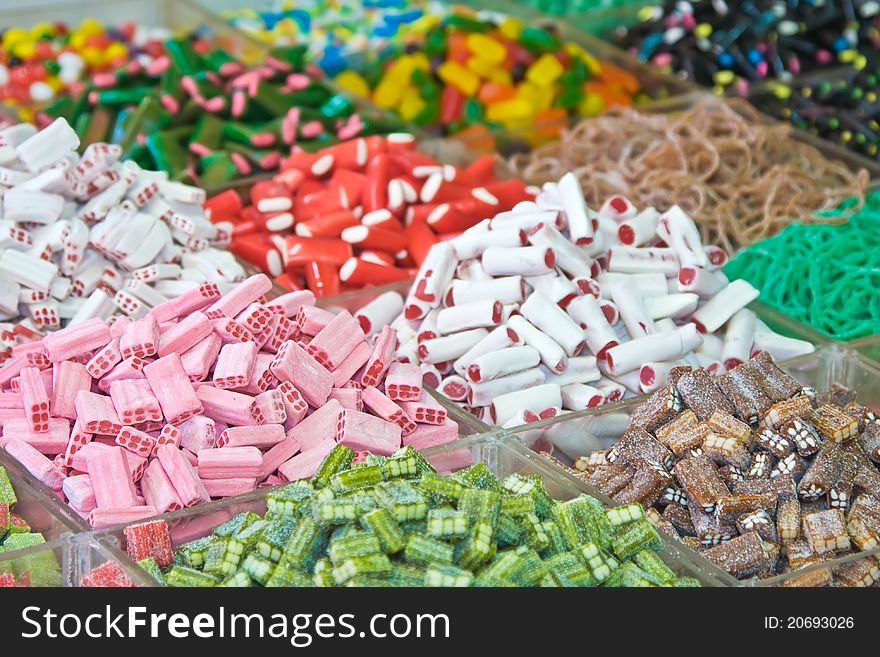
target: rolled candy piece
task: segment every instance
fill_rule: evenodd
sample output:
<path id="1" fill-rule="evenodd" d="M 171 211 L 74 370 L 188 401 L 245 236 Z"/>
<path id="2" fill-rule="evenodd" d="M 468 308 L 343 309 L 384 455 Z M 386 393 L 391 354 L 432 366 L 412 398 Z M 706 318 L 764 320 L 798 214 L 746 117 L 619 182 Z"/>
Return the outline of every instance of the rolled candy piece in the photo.
<path id="1" fill-rule="evenodd" d="M 76 420 L 75 397 L 80 390 L 90 390 L 92 382 L 92 377 L 89 372 L 87 366 L 73 361 L 61 361 L 52 365 L 53 379 L 52 392 L 50 402 L 53 417 L 66 418 L 72 420 Z"/>
<path id="2" fill-rule="evenodd" d="M 79 324 L 48 334 L 43 338 L 42 343 L 44 352 L 51 362 L 58 362 L 72 359 L 105 346 L 111 339 L 110 330 L 106 322 L 99 318 L 94 318 Z"/>
<path id="3" fill-rule="evenodd" d="M 648 310 L 640 292 L 633 281 L 625 280 L 615 285 L 612 291 L 612 298 L 618 309 L 621 318 L 630 336 L 634 340 L 647 335 L 652 335 L 658 331 Z"/>
<path id="4" fill-rule="evenodd" d="M 431 363 L 441 363 L 455 360 L 460 357 L 488 335 L 488 331 L 484 328 L 475 328 L 432 339 L 425 340 L 418 345 L 417 352 L 422 362 Z"/>
<path id="5" fill-rule="evenodd" d="M 184 368 L 180 356 L 176 353 L 170 353 L 144 366 L 143 373 L 159 403 L 166 422 L 177 425 L 194 415 L 201 413 L 203 409 L 202 402 L 194 389 Z"/>
<path id="6" fill-rule="evenodd" d="M 758 297 L 759 291 L 745 280 L 739 279 L 734 281 L 723 290 L 717 294 L 693 315 L 692 320 L 697 326 L 701 333 L 713 333 L 724 324 L 738 311 L 746 306 Z"/>
<path id="7" fill-rule="evenodd" d="M 625 220 L 621 222 L 618 228 L 618 238 L 623 245 L 628 246 L 641 246 L 648 243 L 657 237 L 657 231 L 658 221 L 661 215 L 654 207 L 648 207 L 643 210 L 633 217 Z"/>
<path id="8" fill-rule="evenodd" d="M 198 475 L 200 479 L 226 479 L 234 477 L 247 478 L 255 478 L 260 477 L 263 465 L 263 455 L 257 447 L 240 446 L 242 447 L 224 447 L 217 449 L 200 450 L 197 455 L 198 459 Z"/>
<path id="9" fill-rule="evenodd" d="M 232 426 L 249 426 L 262 424 L 263 416 L 254 398 L 244 394 L 228 390 L 218 389 L 208 385 L 200 384 L 195 392 L 205 415 L 216 422 L 220 422 Z"/>
<path id="10" fill-rule="evenodd" d="M 4 449 L 38 480 L 52 490 L 61 490 L 65 477 L 65 473 L 50 460 L 31 445 L 24 441 L 17 438 L 12 438 L 4 444 Z"/>
<path id="11" fill-rule="evenodd" d="M 490 408 L 490 414 L 494 424 L 503 424 L 519 410 L 524 409 L 540 412 L 551 407 L 558 407 L 562 405 L 561 391 L 560 387 L 554 384 L 543 384 L 523 390 L 514 391 L 497 396 L 492 402 Z"/>
<path id="12" fill-rule="evenodd" d="M 492 298 L 483 298 L 483 299 L 460 304 L 441 310 L 437 316 L 437 330 L 444 335 L 480 328 L 490 328 L 498 325 L 502 320 L 502 302 Z"/>
<path id="13" fill-rule="evenodd" d="M 454 238 L 451 242 L 459 260 L 466 260 L 480 257 L 487 248 L 494 246 L 511 248 L 525 245 L 526 241 L 524 231 L 517 226 L 511 226 L 490 230 L 488 230 L 491 220 L 487 219 Z"/>
<path id="14" fill-rule="evenodd" d="M 609 370 L 612 374 L 625 374 L 638 369 L 648 358 L 658 358 L 662 360 L 677 358 L 695 349 L 703 341 L 694 325 L 689 323 L 682 326 L 673 331 L 645 336 L 614 347 L 608 350 L 606 357 Z"/>
<path id="15" fill-rule="evenodd" d="M 331 371 L 337 368 L 366 337 L 357 320 L 347 311 L 343 310 L 330 321 L 308 344 L 307 351 L 322 365 Z"/>
<path id="16" fill-rule="evenodd" d="M 698 295 L 690 293 L 680 293 L 660 296 L 655 298 L 648 298 L 644 299 L 644 304 L 650 318 L 656 321 L 666 318 L 679 319 L 689 318 L 698 308 L 699 300 Z"/>
<path id="17" fill-rule="evenodd" d="M 453 365 L 453 369 L 462 376 L 466 375 L 467 368 L 478 357 L 490 352 L 523 345 L 523 341 L 515 331 L 505 324 L 497 327 L 490 332 L 458 358 Z"/>
<path id="18" fill-rule="evenodd" d="M 609 272 L 638 274 L 647 273 L 661 273 L 670 278 L 678 275 L 680 268 L 679 257 L 674 249 L 654 247 L 647 248 L 620 246 L 612 246 L 609 253 L 608 268 Z"/>
<path id="19" fill-rule="evenodd" d="M 595 387 L 578 383 L 572 383 L 561 387 L 561 393 L 562 407 L 568 410 L 577 411 L 583 410 L 601 405 L 605 400 L 604 394 Z"/>
<path id="20" fill-rule="evenodd" d="M 731 369 L 747 361 L 750 357 L 756 328 L 756 314 L 749 310 L 744 308 L 735 313 L 729 320 L 725 334 L 722 355 L 722 361 L 727 369 Z"/>
<path id="21" fill-rule="evenodd" d="M 108 447 L 104 449 L 91 450 L 86 458 L 88 466 L 88 472 L 95 495 L 96 503 L 98 508 L 132 507 L 137 505 L 135 488 L 123 448 L 119 447 Z"/>
<path id="22" fill-rule="evenodd" d="M 156 515 L 157 511 L 154 507 L 147 505 L 137 505 L 129 507 L 100 507 L 95 509 L 88 514 L 87 521 L 92 528 L 97 530 L 120 525 L 125 525 L 152 517 Z"/>
<path id="23" fill-rule="evenodd" d="M 710 299 L 727 287 L 729 285 L 729 281 L 722 271 L 711 271 L 698 267 L 688 266 L 681 268 L 677 278 L 678 285 L 677 286 L 680 292 L 694 293 L 705 299 Z"/>
<path id="24" fill-rule="evenodd" d="M 512 275 L 535 276 L 551 272 L 556 265 L 556 255 L 552 248 L 540 246 L 516 247 L 497 247 L 493 246 L 486 249 L 480 258 L 485 272 L 493 276 L 508 276 Z"/>
<path id="25" fill-rule="evenodd" d="M 567 312 L 586 332 L 586 341 L 589 349 L 598 359 L 604 359 L 608 350 L 619 343 L 617 336 L 596 299 L 589 295 L 585 295 L 575 299 L 568 305 Z"/>
<path id="26" fill-rule="evenodd" d="M 193 466 L 180 450 L 170 445 L 163 445 L 157 449 L 157 457 L 184 506 L 188 507 L 201 502 L 208 502 L 210 498 L 201 483 Z"/>
<path id="27" fill-rule="evenodd" d="M 219 389 L 242 388 L 246 386 L 253 376 L 258 350 L 256 343 L 249 341 L 238 343 L 230 343 L 223 346 L 220 350 L 214 366 L 213 379 L 214 386 Z"/>
<path id="28" fill-rule="evenodd" d="M 397 404 L 376 388 L 372 386 L 368 386 L 363 390 L 362 397 L 364 406 L 377 416 L 387 421 L 398 425 L 401 429 L 402 436 L 406 436 L 416 430 L 417 426 L 403 408 Z"/>
<path id="29" fill-rule="evenodd" d="M 376 386 L 381 382 L 393 362 L 393 355 L 397 347 L 397 332 L 389 326 L 384 326 L 380 332 L 373 347 L 373 351 L 366 363 L 361 382 L 365 387 L 371 385 Z"/>
<path id="30" fill-rule="evenodd" d="M 451 281 L 455 271 L 456 259 L 453 244 L 441 242 L 434 245 L 429 251 L 419 270 L 410 293 L 405 302 L 404 315 L 407 319 L 414 320 L 423 318 L 429 310 L 440 305 L 443 294 Z"/>
<path id="31" fill-rule="evenodd" d="M 525 343 L 538 351 L 541 356 L 541 362 L 552 371 L 559 373 L 564 372 L 568 364 L 567 356 L 562 347 L 551 338 L 521 316 L 511 316 L 507 323 Z"/>
<path id="32" fill-rule="evenodd" d="M 575 357 L 579 355 L 586 345 L 584 332 L 572 318 L 560 307 L 541 293 L 537 291 L 532 293 L 520 308 L 522 315 L 532 324 L 551 338 L 562 347 L 567 357 Z"/>
<path id="33" fill-rule="evenodd" d="M 520 391 L 524 389 L 543 384 L 546 377 L 540 368 L 536 367 L 503 377 L 480 383 L 470 383 L 468 387 L 467 398 L 468 405 L 474 407 L 489 406 L 495 398 L 505 394 Z"/>
<path id="34" fill-rule="evenodd" d="M 478 383 L 495 379 L 536 367 L 540 361 L 540 355 L 537 350 L 529 346 L 518 346 L 489 352 L 475 358 L 467 368 L 467 375 L 470 380 Z"/>
<path id="35" fill-rule="evenodd" d="M 173 485 L 164 470 L 161 463 L 158 459 L 154 459 L 147 466 L 141 478 L 141 490 L 147 504 L 154 507 L 159 514 L 182 509 L 183 504 Z"/>
<path id="36" fill-rule="evenodd" d="M 591 210 L 587 207 L 579 180 L 573 172 L 568 172 L 559 180 L 558 189 L 559 197 L 563 208 L 571 237 L 575 244 L 582 245 L 591 243 L 595 234 L 595 226 Z"/>
<path id="37" fill-rule="evenodd" d="M 372 335 L 380 331 L 382 327 L 389 325 L 403 311 L 404 303 L 404 298 L 398 293 L 391 290 L 380 295 L 355 312 L 355 317 L 366 335 Z M 278 303 L 277 299 L 272 303 Z"/>
<path id="38" fill-rule="evenodd" d="M 205 314 L 208 319 L 233 318 L 240 313 L 252 303 L 272 289 L 272 281 L 264 274 L 260 273 L 252 276 L 240 283 L 228 293 L 224 295 L 205 310 Z"/>
<path id="39" fill-rule="evenodd" d="M 594 382 L 598 381 L 602 378 L 601 373 L 597 365 L 597 359 L 592 356 L 579 356 L 568 360 L 568 367 L 565 372 L 561 373 L 552 372 L 543 365 L 540 366 L 545 375 L 545 382 L 562 386 L 574 383 L 581 383 Z"/>

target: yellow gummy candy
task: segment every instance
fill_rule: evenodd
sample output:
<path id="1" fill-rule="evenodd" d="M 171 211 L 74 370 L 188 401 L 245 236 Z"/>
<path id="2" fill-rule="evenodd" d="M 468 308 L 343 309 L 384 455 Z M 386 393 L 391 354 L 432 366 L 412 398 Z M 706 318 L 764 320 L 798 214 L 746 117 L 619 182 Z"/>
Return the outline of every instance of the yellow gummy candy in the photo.
<path id="1" fill-rule="evenodd" d="M 507 50 L 504 45 L 488 36 L 478 33 L 472 33 L 467 36 L 466 43 L 469 50 L 477 57 L 494 65 L 498 65 L 505 61 L 507 54 Z"/>
<path id="2" fill-rule="evenodd" d="M 527 81 L 520 84 L 517 89 L 517 96 L 529 103 L 532 108 L 533 113 L 548 109 L 552 104 L 554 96 L 552 88 L 539 86 L 531 82 Z"/>
<path id="3" fill-rule="evenodd" d="M 495 64 L 478 56 L 471 56 L 467 62 L 467 67 L 482 78 L 490 78 L 495 70 L 498 68 Z"/>
<path id="4" fill-rule="evenodd" d="M 545 87 L 553 84 L 561 76 L 564 71 L 564 67 L 554 55 L 549 53 L 545 53 L 532 64 L 526 72 L 526 79 L 540 86 Z"/>
<path id="5" fill-rule="evenodd" d="M 726 86 L 730 84 L 734 81 L 735 75 L 733 71 L 727 70 L 720 70 L 715 73 L 713 77 L 714 81 L 717 85 Z"/>
<path id="6" fill-rule="evenodd" d="M 478 91 L 480 84 L 480 80 L 478 76 L 468 69 L 456 62 L 447 60 L 440 65 L 437 70 L 437 74 L 440 79 L 447 84 L 458 88 L 461 92 L 467 96 L 474 96 Z"/>
<path id="7" fill-rule="evenodd" d="M 127 56 L 128 50 L 124 44 L 120 42 L 112 42 L 107 48 L 105 52 L 106 58 L 110 61 L 121 59 Z"/>
<path id="8" fill-rule="evenodd" d="M 32 41 L 19 41 L 12 49 L 12 51 L 15 56 L 23 60 L 32 58 L 36 53 L 36 44 Z"/>
<path id="9" fill-rule="evenodd" d="M 519 119 L 527 118 L 533 114 L 532 107 L 527 101 L 518 97 L 488 105 L 486 112 L 486 117 L 489 121 L 498 122 L 507 122 Z"/>
<path id="10" fill-rule="evenodd" d="M 386 76 L 378 85 L 374 91 L 372 99 L 375 105 L 385 109 L 393 108 L 397 106 L 406 88 L 405 84 Z"/>
<path id="11" fill-rule="evenodd" d="M 524 27 L 523 22 L 512 17 L 505 17 L 499 26 L 499 31 L 501 35 L 510 40 L 514 41 L 518 40 Z"/>
<path id="12" fill-rule="evenodd" d="M 350 70 L 346 70 L 338 75 L 335 79 L 336 84 L 345 90 L 355 95 L 364 97 L 369 96 L 370 91 L 368 83 L 361 75 L 354 71 Z"/>
<path id="13" fill-rule="evenodd" d="M 30 38 L 26 30 L 19 28 L 11 28 L 4 33 L 3 32 L 2 43 L 5 49 L 10 50 L 17 44 Z"/>
<path id="14" fill-rule="evenodd" d="M 81 53 L 81 56 L 86 65 L 92 67 L 103 67 L 106 63 L 106 58 L 104 53 L 100 49 L 90 46 L 83 49 Z"/>
<path id="15" fill-rule="evenodd" d="M 91 18 L 86 18 L 80 23 L 79 30 L 87 36 L 97 36 L 103 34 L 103 28 L 101 24 L 98 20 Z"/>
<path id="16" fill-rule="evenodd" d="M 409 121 L 413 120 L 425 107 L 426 103 L 417 92 L 412 92 L 405 95 L 400 104 L 397 111 L 404 120 Z"/>
<path id="17" fill-rule="evenodd" d="M 576 57 L 581 59 L 590 72 L 595 75 L 601 71 L 601 63 L 594 57 L 580 46 L 574 43 L 567 43 L 565 46 L 565 51 L 572 57 Z"/>
<path id="18" fill-rule="evenodd" d="M 603 98 L 598 94 L 587 94 L 581 101 L 577 108 L 578 113 L 580 116 L 589 117 L 597 116 L 605 112 L 605 104 Z"/>
<path id="19" fill-rule="evenodd" d="M 45 36 L 54 36 L 55 30 L 52 24 L 43 22 L 45 23 L 39 23 L 33 26 L 30 30 L 31 36 L 35 39 L 40 39 Z"/>
<path id="20" fill-rule="evenodd" d="M 503 68 L 496 68 L 488 75 L 484 76 L 486 80 L 505 86 L 513 86 L 513 81 L 511 73 Z"/>

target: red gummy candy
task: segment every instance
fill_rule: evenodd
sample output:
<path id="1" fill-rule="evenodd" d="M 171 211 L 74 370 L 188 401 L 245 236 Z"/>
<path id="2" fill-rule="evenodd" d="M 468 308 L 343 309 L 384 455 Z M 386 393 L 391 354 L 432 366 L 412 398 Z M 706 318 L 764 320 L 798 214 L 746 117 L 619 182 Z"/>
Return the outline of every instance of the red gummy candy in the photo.
<path id="1" fill-rule="evenodd" d="M 172 561 L 172 548 L 168 524 L 163 520 L 158 520 L 128 526 L 124 530 L 127 552 L 136 562 L 152 556 L 160 567 L 170 565 Z"/>
<path id="2" fill-rule="evenodd" d="M 0 587 L 12 587 L 16 586 L 16 581 L 14 575 L 11 573 L 0 573 Z"/>
<path id="3" fill-rule="evenodd" d="M 81 584 L 84 587 L 134 587 L 134 583 L 122 570 L 118 565 L 112 562 L 106 562 L 82 577 Z"/>

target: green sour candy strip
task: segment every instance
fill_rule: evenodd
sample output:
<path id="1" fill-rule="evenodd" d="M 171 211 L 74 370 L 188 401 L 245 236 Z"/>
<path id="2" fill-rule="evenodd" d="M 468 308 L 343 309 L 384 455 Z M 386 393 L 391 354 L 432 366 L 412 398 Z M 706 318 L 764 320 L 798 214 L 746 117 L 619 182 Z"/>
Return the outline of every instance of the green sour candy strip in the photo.
<path id="1" fill-rule="evenodd" d="M 654 587 L 659 585 L 655 579 L 632 562 L 627 562 L 613 572 L 609 578 L 602 584 L 607 587 L 624 587 L 628 588 L 637 587 Z"/>
<path id="2" fill-rule="evenodd" d="M 239 571 L 220 582 L 217 586 L 220 587 L 230 587 L 245 588 L 253 586 L 253 581 L 247 573 L 243 571 Z"/>
<path id="3" fill-rule="evenodd" d="M 349 467 L 354 456 L 354 451 L 344 445 L 338 444 L 330 451 L 321 463 L 312 479 L 312 483 L 315 488 L 322 488 L 327 485 L 333 475 Z"/>
<path id="4" fill-rule="evenodd" d="M 176 550 L 175 554 L 176 560 L 181 564 L 196 569 L 204 567 L 206 557 L 213 538 L 209 536 L 191 541 L 182 545 Z M 217 532 L 222 526 L 215 528 L 213 532 Z"/>
<path id="5" fill-rule="evenodd" d="M 387 479 L 402 478 L 414 478 L 420 475 L 431 474 L 435 474 L 435 470 L 424 458 L 418 451 L 408 446 L 394 453 L 391 458 L 386 459 L 384 463 L 384 474 Z"/>
<path id="6" fill-rule="evenodd" d="M 657 551 L 663 548 L 662 541 L 656 529 L 645 519 L 626 524 L 614 537 L 612 543 L 613 552 L 620 560 L 625 561 L 630 559 L 641 550 L 648 549 Z"/>
<path id="7" fill-rule="evenodd" d="M 203 113 L 196 121 L 195 127 L 190 139 L 190 143 L 197 144 L 206 148 L 212 151 L 220 148 L 223 136 L 223 121 L 213 114 L 207 113 Z"/>
<path id="8" fill-rule="evenodd" d="M 473 584 L 474 576 L 471 571 L 445 564 L 429 563 L 426 569 L 423 582 L 426 587 L 469 587 Z"/>
<path id="9" fill-rule="evenodd" d="M 310 577 L 295 565 L 285 560 L 278 564 L 265 584 L 266 588 L 286 587 L 309 588 L 315 585 L 311 577 Z"/>
<path id="10" fill-rule="evenodd" d="M 381 552 L 382 548 L 378 538 L 370 532 L 358 531 L 342 537 L 331 539 L 328 552 L 332 563 L 337 566 L 349 558 L 369 555 Z"/>
<path id="11" fill-rule="evenodd" d="M 43 544 L 45 540 L 42 534 L 27 532 L 14 533 L 10 532 L 3 542 L 3 551 L 7 552 Z"/>
<path id="12" fill-rule="evenodd" d="M 426 493 L 433 499 L 443 502 L 450 502 L 459 500 L 465 489 L 462 484 L 449 478 L 440 477 L 435 474 L 426 474 L 414 484 L 420 490 Z"/>
<path id="13" fill-rule="evenodd" d="M 390 512 L 385 508 L 380 508 L 363 515 L 361 519 L 361 525 L 375 534 L 379 541 L 384 552 L 388 554 L 397 553 L 405 547 L 407 539 L 402 529 Z"/>
<path id="14" fill-rule="evenodd" d="M 524 535 L 529 546 L 541 553 L 550 543 L 550 539 L 545 530 L 542 522 L 535 513 L 529 513 L 521 518 L 520 522 L 524 529 Z"/>
<path id="15" fill-rule="evenodd" d="M 519 516 L 536 512 L 536 507 L 534 499 L 527 495 L 508 495 L 503 498 L 501 504 L 501 512 L 513 516 Z"/>
<path id="16" fill-rule="evenodd" d="M 428 511 L 427 518 L 427 534 L 432 537 L 439 538 L 451 538 L 464 536 L 468 530 L 468 523 L 466 513 L 450 509 L 435 509 Z"/>
<path id="17" fill-rule="evenodd" d="M 601 583 L 608 579 L 614 571 L 619 565 L 616 560 L 606 553 L 594 542 L 589 542 L 580 548 L 579 553 L 581 558 L 589 569 L 594 579 Z"/>
<path id="18" fill-rule="evenodd" d="M 166 586 L 164 574 L 158 565 L 154 557 L 147 557 L 137 562 L 139 566 L 143 569 L 162 586 Z"/>
<path id="19" fill-rule="evenodd" d="M 373 466 L 366 466 L 340 472 L 334 475 L 330 480 L 330 487 L 337 493 L 345 493 L 360 489 L 374 486 L 384 480 L 384 472 L 381 466 L 375 465 Z"/>
<path id="20" fill-rule="evenodd" d="M 499 493 L 492 490 L 476 488 L 471 488 L 464 491 L 459 501 L 459 509 L 465 513 L 470 524 L 474 524 L 483 521 L 487 522 L 494 526 L 498 521 L 502 497 Z"/>
<path id="21" fill-rule="evenodd" d="M 619 527 L 627 523 L 645 518 L 643 507 L 639 504 L 635 503 L 625 505 L 606 509 L 606 515 L 612 527 Z"/>
<path id="22" fill-rule="evenodd" d="M 174 565 L 165 573 L 165 579 L 167 587 L 178 587 L 182 588 L 201 587 L 213 587 L 217 585 L 218 579 L 213 576 L 185 566 Z"/>
<path id="23" fill-rule="evenodd" d="M 271 576 L 275 568 L 275 563 L 269 559 L 267 559 L 251 551 L 244 559 L 241 565 L 241 570 L 246 573 L 251 579 L 264 586 Z"/>
<path id="24" fill-rule="evenodd" d="M 310 501 L 314 490 L 308 482 L 298 481 L 275 490 L 267 495 L 267 511 L 274 515 L 302 515 L 299 510 L 306 509 L 311 513 Z"/>
<path id="25" fill-rule="evenodd" d="M 324 525 L 345 524 L 352 522 L 357 519 L 359 514 L 358 501 L 350 498 L 346 499 L 334 499 L 327 501 L 320 501 L 316 500 L 313 504 L 313 518 Z"/>
<path id="26" fill-rule="evenodd" d="M 460 567 L 470 570 L 475 570 L 480 566 L 492 559 L 496 549 L 496 544 L 494 536 L 495 530 L 489 522 L 479 522 L 471 527 L 465 539 L 456 545 L 455 552 L 455 561 Z"/>
<path id="27" fill-rule="evenodd" d="M 165 42 L 165 49 L 175 69 L 182 75 L 193 75 L 203 68 L 201 58 L 198 54 L 190 41 L 185 38 L 174 38 Z"/>
<path id="28" fill-rule="evenodd" d="M 0 467 L 0 503 L 9 507 L 14 506 L 17 502 L 17 497 L 14 490 L 5 468 Z"/>
<path id="29" fill-rule="evenodd" d="M 545 560 L 545 564 L 549 571 L 556 579 L 560 586 L 573 587 L 592 587 L 598 584 L 583 561 L 578 555 L 572 552 L 562 552 Z"/>
<path id="30" fill-rule="evenodd" d="M 396 480 L 382 483 L 375 487 L 374 494 L 379 505 L 388 509 L 396 520 L 401 523 L 425 518 L 428 510 L 428 502 L 424 495 L 414 487 L 403 481 Z"/>
<path id="31" fill-rule="evenodd" d="M 215 151 L 206 155 L 202 156 L 199 160 L 201 172 L 201 178 L 203 185 L 207 188 L 216 188 L 239 177 L 238 170 L 231 158 L 229 153 L 222 151 Z"/>
<path id="32" fill-rule="evenodd" d="M 332 574 L 333 566 L 328 558 L 322 558 L 315 563 L 313 574 L 313 582 L 316 587 L 334 587 L 336 584 Z"/>
<path id="33" fill-rule="evenodd" d="M 518 566 L 511 579 L 521 586 L 535 586 L 545 577 L 548 572 L 547 566 L 540 557 L 535 550 L 523 546 L 517 549 L 519 560 Z"/>
<path id="34" fill-rule="evenodd" d="M 228 541 L 223 561 L 222 572 L 228 575 L 233 574 L 237 569 L 242 559 L 249 551 L 253 549 L 261 538 L 263 531 L 267 528 L 269 523 L 264 520 L 258 520 L 241 529 L 234 534 Z"/>
<path id="35" fill-rule="evenodd" d="M 524 534 L 524 527 L 516 517 L 503 513 L 501 513 L 496 524 L 496 540 L 500 546 L 511 546 L 516 547 L 522 542 Z"/>
<path id="36" fill-rule="evenodd" d="M 294 72 L 302 72 L 305 63 L 305 59 L 308 48 L 303 45 L 280 45 L 272 48 L 269 52 L 270 57 L 286 64 L 292 68 Z"/>
<path id="37" fill-rule="evenodd" d="M 207 552 L 204 556 L 204 563 L 201 569 L 206 573 L 221 576 L 223 575 L 223 565 L 229 539 L 217 537 L 211 537 Z"/>
<path id="38" fill-rule="evenodd" d="M 284 550 L 297 524 L 297 520 L 290 516 L 284 516 L 270 520 L 261 537 L 257 543 L 256 547 L 260 555 L 276 563 L 281 559 Z"/>
<path id="39" fill-rule="evenodd" d="M 547 546 L 545 547 L 543 556 L 547 557 L 564 552 L 568 549 L 565 538 L 557 523 L 552 520 L 546 520 L 542 523 L 544 531 L 548 538 Z"/>
<path id="40" fill-rule="evenodd" d="M 369 575 L 373 576 L 386 574 L 391 572 L 392 565 L 387 556 L 382 553 L 349 558 L 333 569 L 333 577 L 337 584 L 343 584 L 352 578 L 358 575 Z"/>
<path id="41" fill-rule="evenodd" d="M 409 562 L 421 565 L 426 565 L 433 562 L 445 564 L 451 564 L 453 560 L 454 552 L 453 546 L 426 536 L 422 536 L 415 534 L 411 534 L 408 538 L 407 544 L 404 550 L 404 559 Z"/>
<path id="42" fill-rule="evenodd" d="M 491 471 L 486 464 L 481 462 L 459 471 L 455 472 L 451 476 L 454 480 L 469 488 L 476 488 L 501 493 L 503 489 L 499 480 Z"/>
<path id="43" fill-rule="evenodd" d="M 639 551 L 633 558 L 634 562 L 643 570 L 660 582 L 664 584 L 674 584 L 677 578 L 675 572 L 670 569 L 654 551 L 647 549 Z"/>
<path id="44" fill-rule="evenodd" d="M 327 543 L 323 528 L 311 518 L 303 518 L 296 526 L 284 550 L 284 558 L 291 563 L 300 567 L 306 572 L 311 571 L 315 562 L 323 552 Z"/>
<path id="45" fill-rule="evenodd" d="M 676 580 L 674 586 L 677 587 L 699 587 L 702 585 L 698 579 L 691 577 L 681 577 Z"/>
<path id="46" fill-rule="evenodd" d="M 181 145 L 181 141 L 189 131 L 188 127 L 183 129 L 162 130 L 148 135 L 145 144 L 158 169 L 169 172 L 180 172 L 186 169 L 189 159 L 189 152 Z"/>
<path id="47" fill-rule="evenodd" d="M 393 562 L 391 572 L 387 577 L 387 581 L 395 586 L 402 587 L 419 587 L 424 586 L 425 574 L 425 569 L 411 563 Z"/>

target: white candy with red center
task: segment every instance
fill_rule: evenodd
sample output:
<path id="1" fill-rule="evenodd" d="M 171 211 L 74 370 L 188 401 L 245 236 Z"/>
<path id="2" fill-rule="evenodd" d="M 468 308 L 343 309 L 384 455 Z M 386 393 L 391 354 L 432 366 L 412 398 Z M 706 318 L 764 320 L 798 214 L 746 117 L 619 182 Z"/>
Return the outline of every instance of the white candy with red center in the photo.
<path id="1" fill-rule="evenodd" d="M 0 317 L 18 322 L 28 321 L 41 330 L 52 330 L 94 318 L 106 320 L 116 313 L 142 319 L 151 308 L 180 293 L 210 282 L 226 287 L 243 279 L 246 273 L 231 254 L 221 248 L 231 239 L 226 226 L 211 224 L 201 206 L 206 194 L 201 189 L 167 181 L 166 173 L 143 171 L 132 161 L 122 163 L 120 146 L 96 143 L 78 154 L 79 138 L 64 119 L 58 119 L 38 133 L 29 123 L 0 130 L 0 141 L 8 141 L 7 134 L 28 125 L 27 137 L 8 150 L 9 160 L 4 162 L 3 218 L 0 222 Z M 0 352 L 0 365 L 7 358 Z"/>
<path id="2" fill-rule="evenodd" d="M 586 206 L 576 176 L 568 173 L 557 183 L 545 183 L 536 198 L 485 220 L 452 239 L 435 244 L 428 253 L 398 317 L 392 321 L 403 341 L 395 352 L 398 362 L 422 366 L 426 381 L 440 379 L 437 390 L 494 424 L 492 401 L 503 398 L 495 413 L 501 424 L 549 413 L 551 408 L 581 410 L 642 393 L 665 384 L 670 368 L 683 363 L 720 373 L 755 350 L 765 348 L 779 356 L 808 353 L 810 345 L 775 334 L 742 311 L 758 294 L 746 281 L 730 282 L 720 270 L 727 258 L 722 249 L 702 244 L 696 225 L 680 207 L 639 209 L 621 195 L 609 198 L 597 212 Z M 506 399 L 528 399 L 528 389 L 540 387 L 547 397 L 507 415 Z"/>
<path id="3" fill-rule="evenodd" d="M 202 283 L 158 304 L 140 319 L 117 318 L 111 323 L 96 317 L 44 336 L 18 328 L 31 341 L 10 346 L 12 358 L 0 368 L 0 442 L 38 479 L 66 496 L 73 508 L 97 528 L 124 518 L 140 518 L 254 490 L 261 483 L 278 483 L 294 475 L 310 477 L 331 447 L 339 442 L 355 450 L 388 455 L 405 445 L 425 447 L 456 439 L 457 427 L 423 386 L 420 365 L 393 362 L 398 333 L 388 325 L 366 334 L 356 314 L 316 309 L 311 293 L 287 295 L 274 303 L 263 298 L 272 283 L 260 273 L 222 294 L 215 283 Z M 253 327 L 264 314 L 263 337 L 248 332 L 231 341 L 228 324 L 237 318 Z M 386 296 L 400 312 L 404 301 Z M 435 370 L 433 383 L 441 383 L 440 371 Z M 279 327 L 284 331 L 273 346 Z"/>

